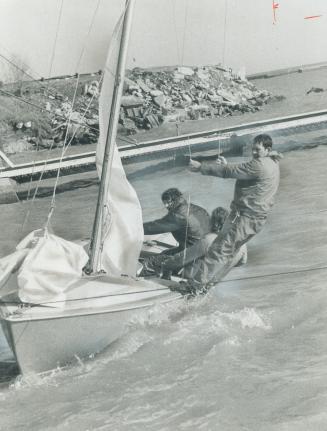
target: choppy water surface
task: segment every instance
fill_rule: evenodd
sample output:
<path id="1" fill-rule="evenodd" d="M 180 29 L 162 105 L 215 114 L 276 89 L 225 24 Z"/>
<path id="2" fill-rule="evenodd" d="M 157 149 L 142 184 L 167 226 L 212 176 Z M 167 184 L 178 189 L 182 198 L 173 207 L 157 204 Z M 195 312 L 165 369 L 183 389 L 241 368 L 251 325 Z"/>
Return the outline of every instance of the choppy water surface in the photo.
<path id="1" fill-rule="evenodd" d="M 131 322 L 124 336 L 106 351 L 91 360 L 79 361 L 69 368 L 56 370 L 46 376 L 19 376 L 3 384 L 0 389 L 1 411 L 0 430 L 224 430 L 306 431 L 327 429 L 327 316 L 326 271 L 323 267 L 327 257 L 326 230 L 325 162 L 327 155 L 326 147 L 288 153 L 282 165 L 282 183 L 275 208 L 265 229 L 249 246 L 249 262 L 246 268 L 234 269 L 228 280 L 204 297 L 143 312 Z M 190 174 L 180 168 L 174 168 L 169 171 L 135 180 L 134 184 L 140 196 L 147 220 L 160 213 L 160 192 L 173 185 L 191 193 L 192 200 L 211 209 L 220 204 L 226 205 L 231 199 L 233 182 Z M 90 209 L 94 204 L 95 187 L 81 191 L 84 197 L 79 197 L 79 189 L 58 196 L 54 230 L 70 239 L 89 234 Z M 13 226 L 12 231 L 0 233 L 0 243 L 9 250 L 27 207 L 12 205 L 5 208 L 0 216 L 3 223 Z M 29 227 L 33 227 L 44 217 L 49 200 L 43 199 L 36 202 L 37 210 L 29 221 Z M 10 358 L 10 353 L 1 339 L 1 361 Z"/>

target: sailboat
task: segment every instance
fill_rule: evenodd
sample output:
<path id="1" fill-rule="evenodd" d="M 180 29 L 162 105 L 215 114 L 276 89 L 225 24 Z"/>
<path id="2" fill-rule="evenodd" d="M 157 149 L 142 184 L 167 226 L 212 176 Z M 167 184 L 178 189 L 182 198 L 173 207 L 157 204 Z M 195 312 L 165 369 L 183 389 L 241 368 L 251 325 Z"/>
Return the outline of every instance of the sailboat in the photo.
<path id="1" fill-rule="evenodd" d="M 171 282 L 158 279 L 146 280 L 137 276 L 138 259 L 143 239 L 141 208 L 135 192 L 125 176 L 115 143 L 125 67 L 127 47 L 131 24 L 134 0 L 127 0 L 124 13 L 117 29 L 117 44 L 109 50 L 100 98 L 100 137 L 97 152 L 97 162 L 101 175 L 94 225 L 88 254 L 81 244 L 72 243 L 52 234 L 47 221 L 44 229 L 30 233 L 17 247 L 14 253 L 0 260 L 0 320 L 3 331 L 16 359 L 21 374 L 44 372 L 69 363 L 77 358 L 84 358 L 102 351 L 123 333 L 129 320 L 139 311 L 155 305 L 181 300 L 181 294 L 171 289 Z M 114 62 L 114 77 L 111 71 Z"/>

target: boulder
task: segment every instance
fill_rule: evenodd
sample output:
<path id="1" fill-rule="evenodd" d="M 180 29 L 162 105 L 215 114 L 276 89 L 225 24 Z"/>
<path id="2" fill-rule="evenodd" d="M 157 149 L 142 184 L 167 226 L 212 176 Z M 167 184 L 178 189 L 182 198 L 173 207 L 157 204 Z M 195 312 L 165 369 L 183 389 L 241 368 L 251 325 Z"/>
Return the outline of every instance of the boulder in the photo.
<path id="1" fill-rule="evenodd" d="M 149 86 L 139 78 L 137 81 L 137 83 L 141 90 L 146 93 L 150 93 L 151 90 Z"/>
<path id="2" fill-rule="evenodd" d="M 150 94 L 152 97 L 156 97 L 160 96 L 164 94 L 163 91 L 159 90 L 152 90 L 151 89 Z"/>
<path id="3" fill-rule="evenodd" d="M 175 71 L 173 75 L 173 80 L 176 82 L 178 82 L 184 79 L 184 74 L 180 73 L 177 71 Z"/>
<path id="4" fill-rule="evenodd" d="M 185 76 L 190 76 L 194 75 L 194 70 L 190 67 L 182 66 L 177 68 L 177 72 L 184 75 Z"/>
<path id="5" fill-rule="evenodd" d="M 124 82 L 124 86 L 126 90 L 130 92 L 134 90 L 139 90 L 139 88 L 138 84 L 131 79 L 126 77 L 125 76 Z"/>
<path id="6" fill-rule="evenodd" d="M 196 76 L 197 74 L 198 78 L 204 81 L 208 81 L 210 78 L 210 76 L 207 69 L 200 69 L 196 71 Z"/>
<path id="7" fill-rule="evenodd" d="M 160 95 L 156 97 L 155 96 L 153 100 L 155 104 L 159 107 L 165 107 L 165 106 L 167 102 L 167 96 L 163 95 Z"/>
<path id="8" fill-rule="evenodd" d="M 126 95 L 121 97 L 121 106 L 123 106 L 125 108 L 141 106 L 143 105 L 144 101 L 143 99 L 133 95 Z"/>

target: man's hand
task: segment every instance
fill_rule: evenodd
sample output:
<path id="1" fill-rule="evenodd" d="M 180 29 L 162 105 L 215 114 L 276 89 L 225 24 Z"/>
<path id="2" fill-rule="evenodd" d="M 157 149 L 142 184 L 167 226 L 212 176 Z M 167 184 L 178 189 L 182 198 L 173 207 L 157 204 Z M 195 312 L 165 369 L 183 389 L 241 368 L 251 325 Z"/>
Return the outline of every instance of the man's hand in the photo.
<path id="1" fill-rule="evenodd" d="M 216 163 L 219 165 L 227 165 L 227 163 L 226 159 L 222 156 L 218 156 L 216 160 Z"/>
<path id="2" fill-rule="evenodd" d="M 195 161 L 197 160 L 190 159 L 189 164 L 189 169 L 194 172 L 199 171 L 201 167 L 201 162 Z"/>

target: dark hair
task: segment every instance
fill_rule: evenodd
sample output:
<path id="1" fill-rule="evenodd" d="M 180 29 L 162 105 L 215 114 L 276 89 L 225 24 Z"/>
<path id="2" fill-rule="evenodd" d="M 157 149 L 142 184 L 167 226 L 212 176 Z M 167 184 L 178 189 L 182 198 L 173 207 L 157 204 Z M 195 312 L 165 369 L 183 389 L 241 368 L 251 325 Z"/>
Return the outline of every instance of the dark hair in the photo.
<path id="1" fill-rule="evenodd" d="M 270 135 L 264 134 L 260 134 L 255 137 L 253 141 L 254 144 L 262 144 L 265 149 L 271 149 L 273 144 L 272 137 L 271 139 Z"/>
<path id="2" fill-rule="evenodd" d="M 163 192 L 161 197 L 162 201 L 175 201 L 179 200 L 182 195 L 182 193 L 176 188 L 170 188 Z"/>
<path id="3" fill-rule="evenodd" d="M 213 231 L 221 230 L 222 227 L 229 214 L 228 210 L 222 207 L 217 207 L 212 211 L 211 216 L 211 227 Z"/>

